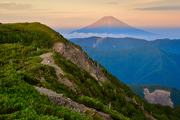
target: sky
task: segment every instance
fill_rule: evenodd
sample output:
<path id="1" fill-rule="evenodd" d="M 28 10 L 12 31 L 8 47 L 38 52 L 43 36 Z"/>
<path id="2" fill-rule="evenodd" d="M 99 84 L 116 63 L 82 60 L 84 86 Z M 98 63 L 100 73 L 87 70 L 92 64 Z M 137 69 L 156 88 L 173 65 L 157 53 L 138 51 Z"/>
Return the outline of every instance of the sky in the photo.
<path id="1" fill-rule="evenodd" d="M 143 28 L 149 30 L 156 28 L 180 28 L 180 0 L 0 0 L 0 23 L 35 22 L 40 22 L 49 26 L 54 29 L 69 30 L 79 29 L 87 26 L 95 22 L 101 18 L 105 16 L 112 16 L 134 27 L 139 28 Z"/>

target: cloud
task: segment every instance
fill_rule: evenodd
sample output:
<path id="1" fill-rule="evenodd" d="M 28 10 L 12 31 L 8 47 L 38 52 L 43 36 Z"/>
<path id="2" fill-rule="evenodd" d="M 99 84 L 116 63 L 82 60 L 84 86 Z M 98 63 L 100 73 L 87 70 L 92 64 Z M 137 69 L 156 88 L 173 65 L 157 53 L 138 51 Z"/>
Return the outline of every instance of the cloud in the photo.
<path id="1" fill-rule="evenodd" d="M 150 41 L 157 39 L 162 39 L 167 38 L 163 35 L 164 36 L 133 36 L 122 34 L 110 34 L 104 33 L 100 34 L 96 33 L 79 33 L 75 32 L 71 34 L 62 34 L 65 38 L 69 39 L 74 38 L 85 38 L 95 36 L 105 38 L 105 37 L 120 38 L 130 37 L 135 38 L 144 39 Z M 173 36 L 174 37 L 169 37 L 171 36 L 167 37 L 171 39 L 177 38 Z"/>
<path id="2" fill-rule="evenodd" d="M 102 3 L 97 3 L 100 4 L 120 4 L 116 2 L 104 2 Z"/>
<path id="3" fill-rule="evenodd" d="M 75 32 L 71 34 L 62 34 L 65 38 L 69 39 L 74 38 L 82 38 L 94 36 L 105 37 L 117 37 L 115 38 L 124 37 L 130 37 L 128 35 L 120 34 L 117 35 L 113 34 L 101 33 L 103 34 L 93 33 L 79 33 Z"/>
<path id="4" fill-rule="evenodd" d="M 71 13 L 69 14 L 74 13 L 81 13 L 85 14 L 90 13 L 96 13 L 93 11 L 88 11 L 90 12 L 86 11 L 88 12 L 75 11 L 58 11 L 54 12 L 47 12 L 50 13 Z"/>
<path id="5" fill-rule="evenodd" d="M 33 7 L 32 6 L 31 4 L 24 4 L 12 2 L 0 2 L 0 10 L 29 10 Z"/>
<path id="6" fill-rule="evenodd" d="M 123 6 L 136 5 L 140 5 L 144 4 L 153 3 L 162 2 L 166 0 L 132 0 L 134 1 L 130 1 L 126 3 L 122 4 L 119 5 Z"/>
<path id="7" fill-rule="evenodd" d="M 180 6 L 157 6 L 159 7 L 154 7 L 140 8 L 135 8 L 135 10 L 180 10 Z"/>
<path id="8" fill-rule="evenodd" d="M 164 1 L 166 0 L 139 0 L 134 3 L 140 4 L 149 3 L 159 2 Z"/>
<path id="9" fill-rule="evenodd" d="M 122 34 L 110 34 L 104 33 L 100 34 L 96 33 L 79 33 L 75 32 L 71 34 L 62 34 L 65 38 L 69 39 L 74 38 L 85 38 L 89 37 L 96 36 L 104 38 L 106 37 L 119 38 L 131 37 L 136 38 L 144 39 L 148 40 L 152 40 L 157 39 L 157 37 L 153 37 L 141 36 L 133 36 Z"/>

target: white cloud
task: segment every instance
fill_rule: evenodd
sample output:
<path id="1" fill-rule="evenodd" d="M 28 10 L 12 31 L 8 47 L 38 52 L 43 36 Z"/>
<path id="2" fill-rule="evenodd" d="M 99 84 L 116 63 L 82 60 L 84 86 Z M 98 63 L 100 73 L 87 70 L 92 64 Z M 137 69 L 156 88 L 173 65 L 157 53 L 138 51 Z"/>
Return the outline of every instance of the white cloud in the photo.
<path id="1" fill-rule="evenodd" d="M 86 33 L 88 34 L 84 33 L 79 33 L 75 32 L 71 34 L 62 34 L 65 38 L 69 39 L 74 38 L 82 38 L 94 36 L 105 37 L 117 37 L 115 38 L 122 37 L 128 37 L 128 35 L 119 34 L 117 35 L 104 33 L 100 34 L 96 33 Z"/>
<path id="2" fill-rule="evenodd" d="M 74 38 L 83 38 L 95 36 L 102 37 L 104 38 L 105 37 L 119 38 L 130 37 L 138 38 L 145 39 L 149 39 L 147 37 L 143 36 L 131 36 L 123 34 L 110 34 L 104 33 L 100 34 L 96 33 L 79 33 L 75 32 L 71 34 L 62 34 L 65 38 L 69 39 Z"/>
<path id="3" fill-rule="evenodd" d="M 74 38 L 85 38 L 95 36 L 105 38 L 105 37 L 120 38 L 130 37 L 135 38 L 144 39 L 150 41 L 157 39 L 163 39 L 167 37 L 163 36 L 150 36 L 152 37 L 148 36 L 133 36 L 122 34 L 110 34 L 104 33 L 100 34 L 96 33 L 79 33 L 75 32 L 71 34 L 62 34 L 65 38 L 69 39 Z M 171 39 L 177 39 L 174 37 L 168 37 Z"/>

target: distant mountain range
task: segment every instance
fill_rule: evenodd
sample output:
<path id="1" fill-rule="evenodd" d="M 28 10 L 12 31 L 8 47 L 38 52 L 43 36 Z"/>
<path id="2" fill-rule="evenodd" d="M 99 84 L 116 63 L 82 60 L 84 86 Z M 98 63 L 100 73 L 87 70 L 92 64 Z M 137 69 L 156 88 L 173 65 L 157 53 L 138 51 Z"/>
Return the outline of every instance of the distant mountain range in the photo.
<path id="1" fill-rule="evenodd" d="M 102 18 L 96 22 L 88 26 L 81 29 L 75 30 L 70 33 L 76 33 L 74 32 L 81 33 L 95 33 L 102 34 L 100 33 L 115 34 L 120 34 L 136 36 L 149 36 L 158 35 L 153 33 L 152 33 L 139 29 L 132 27 L 121 21 L 111 16 L 106 16 Z"/>
<path id="2" fill-rule="evenodd" d="M 88 38 L 84 38 L 78 39 L 78 38 L 71 40 L 76 44 L 77 44 L 81 46 L 87 46 L 96 48 L 100 49 L 109 50 L 123 49 L 139 47 L 154 47 L 165 50 L 171 52 L 175 53 L 180 54 L 180 39 L 178 40 L 161 39 L 152 41 L 147 41 L 142 39 L 132 38 L 112 38 L 108 37 L 106 38 L 94 37 L 90 37 Z"/>
<path id="3" fill-rule="evenodd" d="M 133 91 L 134 92 L 141 96 L 141 97 L 145 98 L 145 94 L 143 93 L 145 88 L 146 88 L 148 89 L 150 93 L 152 93 L 156 90 L 161 90 L 165 91 L 170 92 L 170 98 L 173 103 L 173 106 L 176 107 L 178 105 L 180 105 L 180 98 L 179 100 L 180 96 L 180 89 L 174 88 L 169 86 L 159 85 L 128 85 Z M 162 101 L 164 100 L 160 100 L 158 101 Z"/>
<path id="4" fill-rule="evenodd" d="M 113 50 L 102 50 L 91 47 L 83 46 L 83 50 L 87 52 L 87 53 L 91 58 L 96 60 L 102 64 L 104 66 L 113 74 L 117 77 L 123 82 L 127 84 L 140 84 L 138 85 L 155 84 L 168 85 L 173 87 L 180 88 L 180 55 L 163 50 L 157 48 L 141 47 L 125 49 Z"/>

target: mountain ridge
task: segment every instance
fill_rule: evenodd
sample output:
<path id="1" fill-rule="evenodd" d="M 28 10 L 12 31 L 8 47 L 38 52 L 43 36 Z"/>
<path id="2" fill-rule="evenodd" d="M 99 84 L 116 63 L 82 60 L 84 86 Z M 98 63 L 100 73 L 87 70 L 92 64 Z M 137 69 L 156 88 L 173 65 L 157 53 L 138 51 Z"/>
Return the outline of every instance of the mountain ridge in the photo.
<path id="1" fill-rule="evenodd" d="M 175 53 L 180 54 L 180 39 L 170 40 L 158 39 L 153 41 L 149 41 L 142 39 L 126 37 L 127 38 L 115 38 L 107 37 L 105 38 L 101 38 L 103 39 L 101 43 L 96 46 L 95 48 L 106 50 L 127 49 L 126 48 L 144 47 L 152 47 L 162 49 L 171 52 Z M 93 43 L 94 45 L 98 39 L 102 37 L 89 37 L 87 38 L 83 38 L 74 40 L 73 42 L 81 46 L 86 46 L 93 47 Z"/>
<path id="2" fill-rule="evenodd" d="M 83 45 L 83 50 L 87 52 L 89 56 L 96 60 L 106 67 L 110 72 L 116 76 L 122 81 L 127 84 L 137 84 L 141 85 L 150 84 L 158 84 L 167 85 L 174 87 L 179 88 L 179 84 L 173 84 L 175 83 L 179 83 L 180 76 L 180 63 L 179 58 L 180 60 L 180 55 L 156 48 L 142 47 L 124 49 L 114 50 L 102 50 L 90 47 L 84 46 Z"/>

